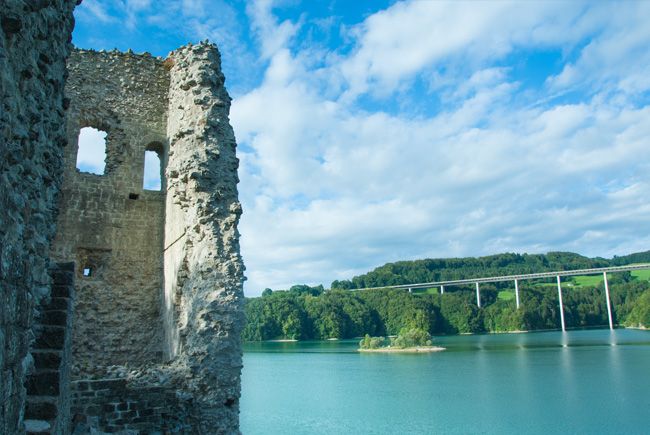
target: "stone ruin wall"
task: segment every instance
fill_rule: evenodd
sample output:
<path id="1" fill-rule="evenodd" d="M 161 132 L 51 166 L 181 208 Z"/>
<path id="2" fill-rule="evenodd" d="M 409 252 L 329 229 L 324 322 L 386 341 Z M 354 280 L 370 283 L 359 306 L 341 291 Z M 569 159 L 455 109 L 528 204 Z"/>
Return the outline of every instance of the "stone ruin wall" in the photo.
<path id="1" fill-rule="evenodd" d="M 243 326 L 243 265 L 239 252 L 237 225 L 242 209 L 237 199 L 237 162 L 234 136 L 228 121 L 230 99 L 225 90 L 218 49 L 207 42 L 173 51 L 166 61 L 145 55 L 75 51 L 70 60 L 69 100 L 62 95 L 75 0 L 5 0 L 0 15 L 2 30 L 0 37 L 1 120 L 0 271 L 2 290 L 0 309 L 0 433 L 23 433 L 27 372 L 33 367 L 30 346 L 38 353 L 39 342 L 68 346 L 68 320 L 62 322 L 63 335 L 39 337 L 39 307 L 43 305 L 46 323 L 66 310 L 56 304 L 65 302 L 73 314 L 72 356 L 62 350 L 60 382 L 66 384 L 54 388 L 29 377 L 30 394 L 56 393 L 59 408 L 71 405 L 78 430 L 86 430 L 192 433 L 238 433 L 241 358 L 240 333 Z M 75 167 L 79 128 L 90 125 L 108 132 L 106 175 L 80 174 Z M 55 285 L 50 300 L 50 247 L 52 259 L 76 262 L 76 286 L 61 298 Z M 142 191 L 144 149 L 159 151 L 165 167 L 162 192 Z M 66 420 L 69 410 L 59 409 L 54 433 L 68 433 L 72 428 Z M 73 381 L 67 386 L 69 365 L 74 366 Z M 80 272 L 87 266 L 93 271 L 87 278 Z M 53 241 L 58 212 L 57 237 Z M 128 367 L 107 369 L 114 364 Z M 66 107 L 70 117 L 64 122 Z"/>
<path id="2" fill-rule="evenodd" d="M 62 151 L 66 142 L 64 115 L 64 92 L 65 60 L 70 48 L 69 44 L 73 23 L 72 11 L 77 2 L 72 0 L 31 1 L 15 0 L 2 0 L 0 13 L 0 434 L 17 434 L 24 431 L 23 425 L 26 391 L 24 387 L 27 372 L 33 365 L 29 349 L 36 333 L 33 329 L 37 307 L 49 297 L 48 250 L 55 230 L 56 202 L 55 197 L 60 186 L 62 170 Z"/>
<path id="3" fill-rule="evenodd" d="M 107 431 L 160 429 L 200 433 L 228 433 L 237 431 L 241 365 L 240 332 L 243 326 L 242 303 L 243 266 L 239 252 L 237 225 L 241 210 L 236 191 L 238 163 L 234 135 L 227 119 L 231 100 L 225 90 L 218 51 L 212 44 L 204 43 L 180 48 L 166 60 L 128 53 L 75 50 L 69 58 L 67 92 L 70 103 L 68 118 L 68 136 L 59 228 L 52 252 L 58 261 L 75 260 L 78 265 L 73 337 L 73 390 L 72 413 L 85 426 Z M 107 132 L 105 175 L 80 173 L 76 168 L 78 130 L 88 125 Z M 143 190 L 144 152 L 156 148 L 165 167 L 161 193 Z M 85 268 L 92 269 L 89 277 L 80 272 Z M 92 390 L 84 390 L 84 385 L 100 386 Z"/>
<path id="4" fill-rule="evenodd" d="M 167 330 L 169 355 L 185 369 L 184 391 L 196 402 L 198 433 L 215 433 L 215 427 L 227 434 L 238 432 L 240 377 L 242 364 L 241 333 L 244 325 L 243 296 L 244 265 L 239 252 L 239 236 L 237 225 L 242 211 L 236 188 L 238 181 L 235 137 L 228 118 L 231 100 L 225 89 L 219 53 L 215 45 L 204 43 L 183 47 L 171 53 L 168 127 L 169 154 L 165 173 L 167 186 L 165 236 L 165 312 L 174 319 Z"/>
<path id="5" fill-rule="evenodd" d="M 75 261 L 77 265 L 76 292 L 73 338 L 73 376 L 79 379 L 105 376 L 107 365 L 134 365 L 162 361 L 162 326 L 160 315 L 163 261 L 164 192 L 143 190 L 145 150 L 153 147 L 162 153 L 166 137 L 167 92 L 169 85 L 168 74 L 159 59 L 116 52 L 97 52 L 85 50 L 74 50 L 69 57 L 66 96 L 70 101 L 67 116 L 68 146 L 65 151 L 64 176 L 56 238 L 53 245 L 52 257 L 60 261 Z M 106 167 L 103 175 L 81 172 L 76 167 L 79 131 L 84 127 L 92 127 L 106 132 Z M 83 276 L 84 269 L 89 270 L 90 276 Z"/>

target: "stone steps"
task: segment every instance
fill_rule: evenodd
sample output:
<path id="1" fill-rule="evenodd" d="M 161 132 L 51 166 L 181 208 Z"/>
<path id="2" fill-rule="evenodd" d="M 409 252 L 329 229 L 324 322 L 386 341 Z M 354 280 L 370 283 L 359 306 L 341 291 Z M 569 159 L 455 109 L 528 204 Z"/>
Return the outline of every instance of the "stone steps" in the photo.
<path id="1" fill-rule="evenodd" d="M 64 344 L 66 328 L 62 326 L 43 326 L 42 330 L 42 334 L 36 340 L 34 345 L 34 349 L 49 350 L 62 350 Z"/>
<path id="2" fill-rule="evenodd" d="M 53 396 L 36 396 L 32 395 L 27 397 L 25 412 L 25 419 L 42 420 L 50 420 L 55 419 L 58 412 L 57 404 L 58 398 Z"/>
<path id="3" fill-rule="evenodd" d="M 69 329 L 72 302 L 71 297 L 71 276 L 74 272 L 74 266 L 65 268 L 56 269 L 51 272 L 53 283 L 50 302 L 42 308 L 38 330 L 40 334 L 35 341 L 31 353 L 34 360 L 34 370 L 27 379 L 25 384 L 27 391 L 25 411 L 25 426 L 26 434 L 50 435 L 61 430 L 57 429 L 57 418 L 60 414 L 59 405 L 61 401 L 60 395 L 65 391 L 62 381 L 64 348 L 70 345 Z"/>
<path id="4" fill-rule="evenodd" d="M 60 392 L 60 384 L 59 369 L 37 369 L 29 378 L 26 384 L 28 395 L 41 396 L 58 396 Z"/>
<path id="5" fill-rule="evenodd" d="M 24 420 L 25 427 L 26 431 L 26 434 L 31 434 L 50 435 L 51 433 L 52 427 L 51 423 L 47 421 L 41 420 L 27 419 L 29 420 Z"/>
<path id="6" fill-rule="evenodd" d="M 71 304 L 70 298 L 56 297 L 52 297 L 48 305 L 45 306 L 45 311 L 50 310 L 68 310 L 70 307 L 70 302 Z"/>
<path id="7" fill-rule="evenodd" d="M 35 362 L 35 367 L 42 369 L 56 369 L 60 366 L 62 359 L 62 351 L 58 350 L 48 349 L 36 349 L 31 352 Z"/>

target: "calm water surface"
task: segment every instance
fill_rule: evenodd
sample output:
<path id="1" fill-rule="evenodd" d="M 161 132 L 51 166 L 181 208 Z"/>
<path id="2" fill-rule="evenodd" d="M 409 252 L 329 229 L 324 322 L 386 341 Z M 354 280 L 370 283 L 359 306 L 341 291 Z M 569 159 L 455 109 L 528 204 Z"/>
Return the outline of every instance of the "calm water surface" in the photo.
<path id="1" fill-rule="evenodd" d="M 441 433 L 464 434 L 538 434 L 650 434 L 650 332 L 620 329 L 519 334 L 436 337 L 436 344 L 446 347 L 447 351 L 429 354 L 358 354 L 356 341 L 246 344 L 242 377 L 241 428 L 244 434 L 430 434 Z"/>

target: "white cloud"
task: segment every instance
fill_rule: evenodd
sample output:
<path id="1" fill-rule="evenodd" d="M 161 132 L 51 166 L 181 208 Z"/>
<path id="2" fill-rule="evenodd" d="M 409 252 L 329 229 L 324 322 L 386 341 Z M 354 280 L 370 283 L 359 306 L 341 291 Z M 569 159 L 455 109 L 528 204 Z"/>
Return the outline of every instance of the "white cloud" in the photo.
<path id="1" fill-rule="evenodd" d="M 86 0 L 75 9 L 76 18 L 89 21 L 98 20 L 103 23 L 113 22 L 117 20 L 114 16 L 110 15 L 105 4 L 104 4 L 102 0 Z"/>
<path id="2" fill-rule="evenodd" d="M 258 157 L 242 166 L 242 195 L 246 207 L 242 223 L 242 244 L 250 275 L 250 291 L 304 281 L 314 283 L 348 276 L 352 265 L 359 265 L 355 273 L 386 261 L 430 255 L 440 256 L 489 254 L 506 250 L 574 249 L 589 254 L 611 253 L 608 240 L 578 246 L 573 239 L 604 224 L 599 215 L 627 214 L 629 225 L 648 227 L 642 210 L 613 202 L 598 187 L 599 183 L 628 179 L 628 171 L 641 173 L 643 142 L 638 139 L 649 133 L 646 110 L 617 113 L 613 119 L 604 118 L 601 108 L 586 104 L 556 107 L 523 115 L 511 114 L 495 100 L 494 126 L 482 129 L 474 128 L 475 115 L 463 116 L 464 109 L 427 120 L 402 119 L 384 114 L 352 114 L 337 106 L 338 111 L 324 113 L 322 101 L 293 97 L 279 100 L 295 103 L 303 112 L 288 110 L 293 116 L 276 115 L 276 109 L 261 117 L 266 122 L 247 131 Z M 264 87 L 235 105 L 232 117 L 238 129 L 241 111 L 273 100 Z M 256 168 L 255 183 L 249 190 L 247 172 Z M 317 260 L 328 265 L 310 268 Z M 303 202 L 294 200 L 297 195 L 306 198 Z M 264 193 L 263 202 L 254 200 Z M 319 123 L 311 122 L 317 113 Z M 267 274 L 275 271 L 272 281 Z M 315 158 L 322 154 L 322 163 Z"/>
<path id="3" fill-rule="evenodd" d="M 238 4 L 216 0 L 132 0 L 116 3 L 87 0 L 76 10 L 84 21 L 112 22 L 116 14 L 186 38 L 215 40 L 220 46 L 229 88 L 234 95 L 231 118 L 239 142 L 242 251 L 247 267 L 247 294 L 255 294 L 265 287 L 284 288 L 296 283 L 328 284 L 334 279 L 345 279 L 391 260 L 490 254 L 505 251 L 573 250 L 588 255 L 613 255 L 648 249 L 649 237 L 650 160 L 645 158 L 650 132 L 648 94 L 650 87 L 650 5 L 646 2 L 449 2 L 403 1 L 370 15 L 355 25 L 346 20 L 315 18 L 309 9 L 266 0 Z M 557 65 L 539 65 L 533 85 L 527 81 L 526 56 L 541 53 Z M 325 33 L 339 27 L 344 47 L 329 47 L 315 36 L 322 25 Z M 104 160 L 89 156 L 89 165 Z"/>
<path id="4" fill-rule="evenodd" d="M 589 88 L 595 93 L 604 89 L 608 92 L 620 92 L 631 94 L 646 92 L 650 87 L 650 54 L 647 49 L 650 38 L 650 28 L 647 24 L 650 13 L 650 2 L 629 2 L 624 4 L 612 2 L 606 2 L 590 10 L 589 16 L 593 21 L 597 22 L 601 30 L 582 50 L 575 61 L 566 64 L 561 73 L 548 79 L 549 85 L 554 89 Z"/>
<path id="5" fill-rule="evenodd" d="M 278 23 L 272 12 L 273 4 L 273 0 L 255 0 L 248 5 L 247 11 L 251 19 L 251 26 L 258 38 L 261 47 L 261 51 L 263 58 L 267 59 L 272 57 L 277 51 L 285 47 L 287 43 L 295 34 L 300 25 L 292 23 L 288 20 Z"/>
<path id="6" fill-rule="evenodd" d="M 650 191 L 649 160 L 642 158 L 650 132 L 648 107 L 628 104 L 613 91 L 632 81 L 637 88 L 648 63 L 635 65 L 631 49 L 622 55 L 627 72 L 599 61 L 597 72 L 579 61 L 591 48 L 583 41 L 612 33 L 603 19 L 610 5 L 537 3 L 437 2 L 402 2 L 367 18 L 350 34 L 356 48 L 348 55 L 328 55 L 325 66 L 314 66 L 309 48 L 292 51 L 292 39 L 298 24 L 277 23 L 269 2 L 260 2 L 255 28 L 270 62 L 261 85 L 234 101 L 231 116 L 242 150 L 240 193 L 246 209 L 241 222 L 242 249 L 248 270 L 247 292 L 254 295 L 265 287 L 285 288 L 297 282 L 330 284 L 331 280 L 348 278 L 387 261 L 435 256 L 485 255 L 505 251 L 573 250 L 588 255 L 622 254 L 648 248 L 650 226 L 644 201 Z M 516 49 L 533 50 L 549 47 L 576 54 L 576 78 L 619 76 L 618 83 L 601 82 L 597 92 L 588 92 L 571 102 L 553 103 L 558 95 L 548 100 L 546 90 L 523 89 L 509 78 L 511 70 L 505 58 Z M 385 87 L 398 98 L 409 91 L 408 84 L 415 76 L 429 74 L 435 65 L 461 65 L 461 74 L 429 92 L 444 92 L 445 105 L 434 115 L 396 114 L 356 103 L 358 97 L 377 96 L 376 87 Z M 650 42 L 641 29 L 630 29 L 639 41 Z M 282 26 L 293 30 L 267 40 Z M 530 93 L 537 104 L 531 107 L 522 92 Z M 548 92 L 558 91 L 550 78 Z"/>
<path id="7" fill-rule="evenodd" d="M 134 29 L 137 25 L 137 14 L 141 12 L 150 8 L 151 4 L 151 0 L 125 0 L 124 6 L 127 15 L 126 24 L 128 28 Z"/>
<path id="8" fill-rule="evenodd" d="M 78 149 L 76 166 L 79 170 L 96 174 L 104 174 L 106 154 L 106 141 L 107 133 L 91 127 L 85 127 L 80 130 L 78 141 Z"/>
<path id="9" fill-rule="evenodd" d="M 547 2 L 440 2 L 408 1 L 396 3 L 386 10 L 372 15 L 354 29 L 358 39 L 356 52 L 341 64 L 342 72 L 351 85 L 345 97 L 349 98 L 367 92 L 380 95 L 395 89 L 401 81 L 443 65 L 447 68 L 462 66 L 471 70 L 501 58 L 521 46 L 536 47 L 554 45 L 579 38 L 590 26 L 571 26 L 582 8 L 580 2 L 564 3 L 560 9 L 557 3 Z"/>

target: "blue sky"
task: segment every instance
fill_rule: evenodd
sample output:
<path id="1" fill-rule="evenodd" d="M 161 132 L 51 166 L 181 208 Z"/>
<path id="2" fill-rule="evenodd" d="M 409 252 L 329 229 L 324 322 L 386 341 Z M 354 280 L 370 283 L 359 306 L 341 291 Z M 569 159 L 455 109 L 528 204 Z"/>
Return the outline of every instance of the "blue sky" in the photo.
<path id="1" fill-rule="evenodd" d="M 329 285 L 333 279 L 347 279 L 390 261 L 431 257 L 477 256 L 505 252 L 544 252 L 563 249 L 591 256 L 610 256 L 650 249 L 650 49 L 650 2 L 553 2 L 333 1 L 85 0 L 77 9 L 73 43 L 83 48 L 132 50 L 162 56 L 187 42 L 210 39 L 220 46 L 227 87 L 233 98 L 231 116 L 241 160 L 239 194 L 245 210 L 240 224 L 242 253 L 247 267 L 246 295 L 257 295 L 266 287 L 281 289 L 297 283 Z"/>

